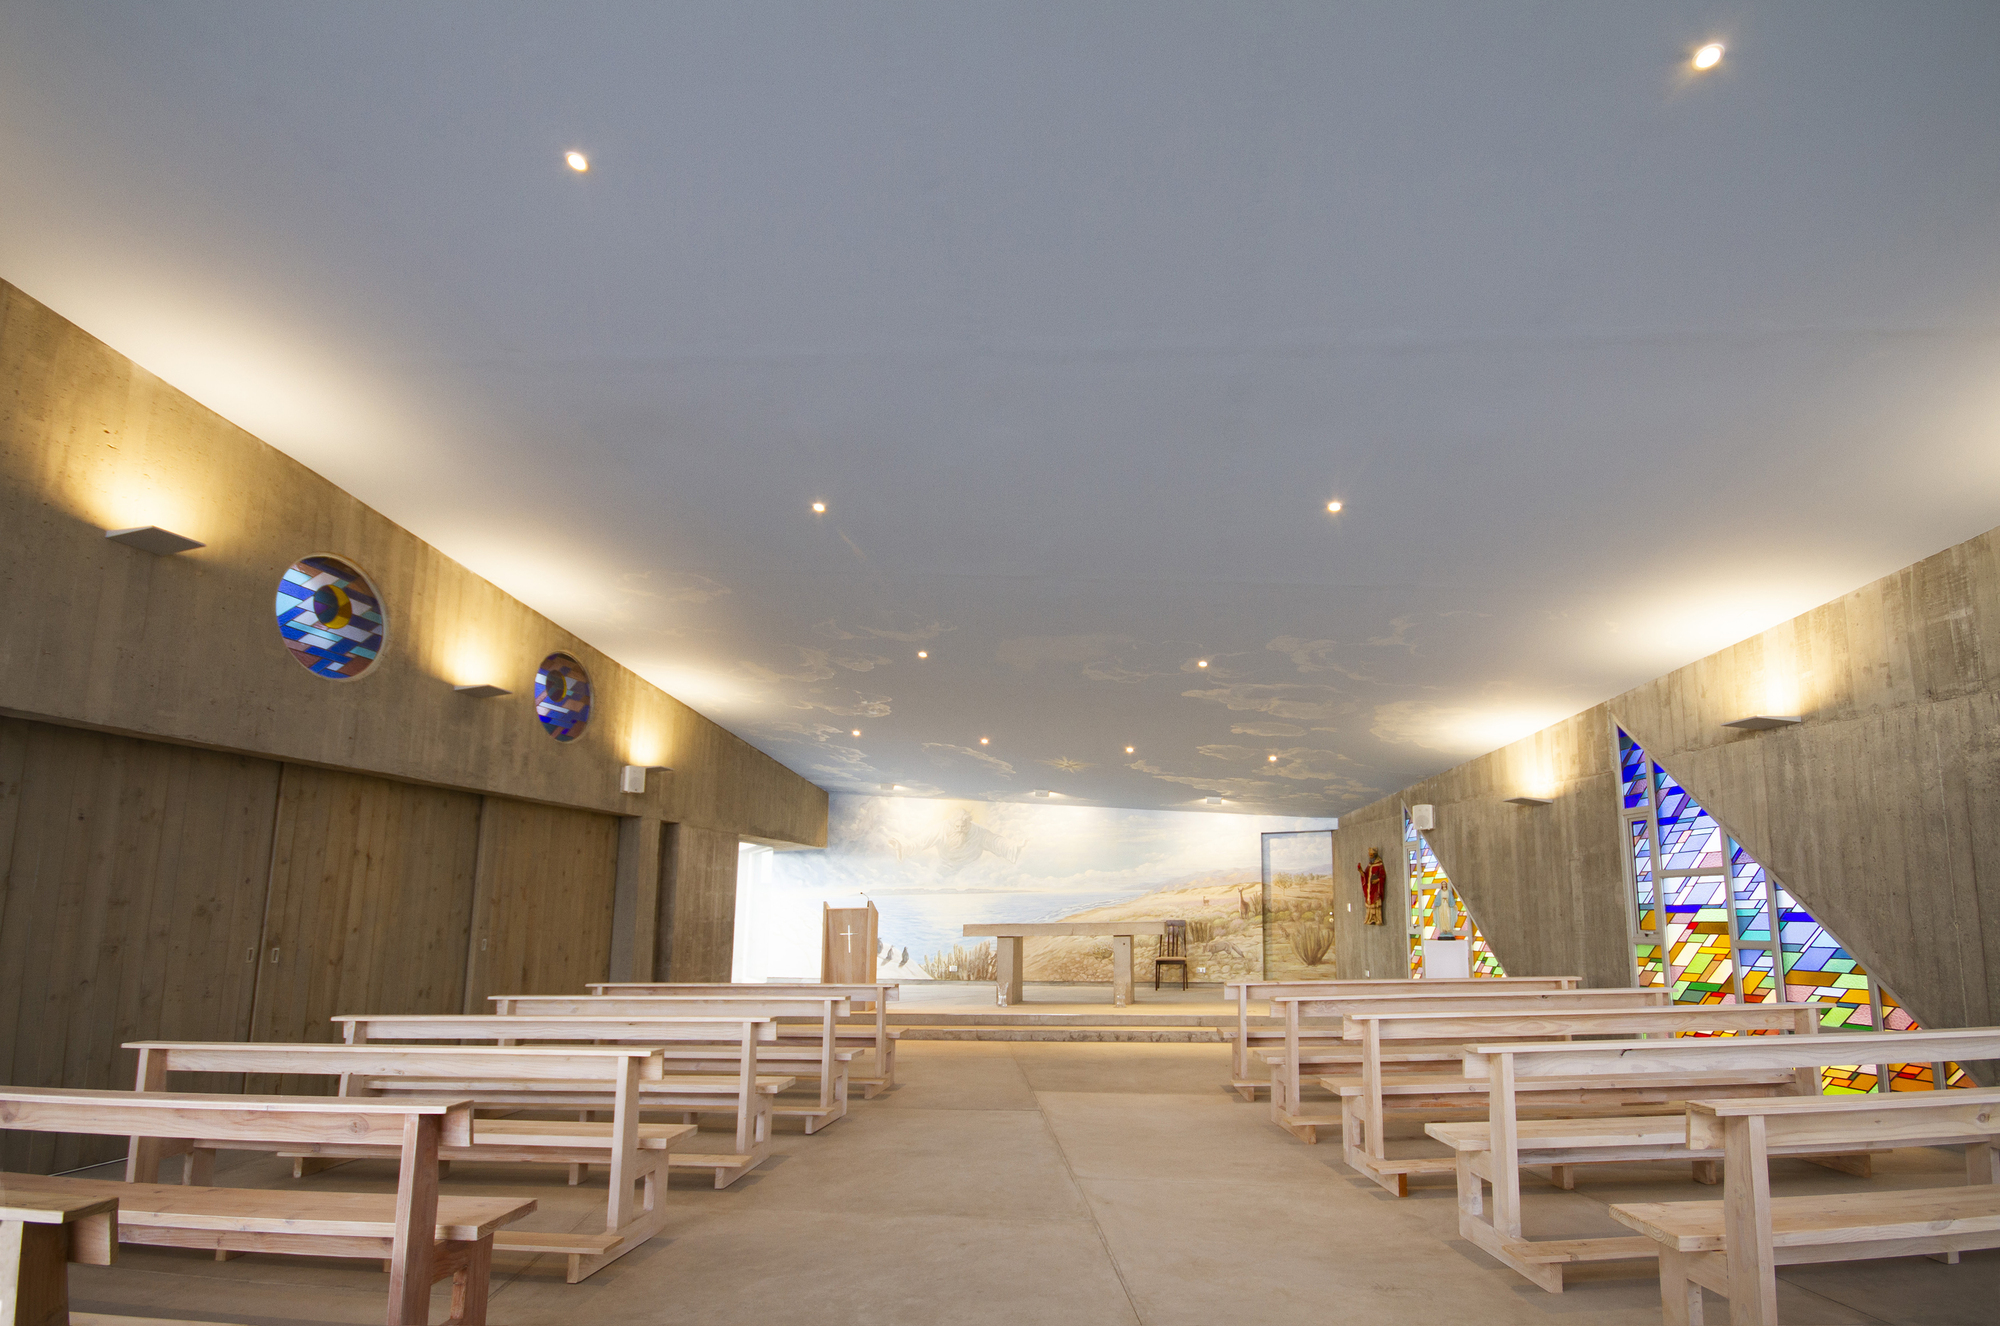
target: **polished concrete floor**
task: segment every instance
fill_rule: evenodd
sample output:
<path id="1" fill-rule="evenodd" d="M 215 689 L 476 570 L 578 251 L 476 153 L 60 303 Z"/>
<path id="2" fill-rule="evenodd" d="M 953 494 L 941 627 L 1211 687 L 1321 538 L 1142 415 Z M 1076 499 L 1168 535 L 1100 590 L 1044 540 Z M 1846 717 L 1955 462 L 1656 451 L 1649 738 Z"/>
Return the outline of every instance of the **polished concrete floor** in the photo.
<path id="1" fill-rule="evenodd" d="M 1226 1046 L 1165 1044 L 918 1042 L 903 1047 L 900 1086 L 811 1138 L 789 1131 L 762 1170 L 721 1193 L 681 1176 L 668 1195 L 675 1215 L 666 1233 L 578 1286 L 565 1285 L 557 1258 L 514 1259 L 496 1268 L 493 1323 L 811 1323 L 816 1326 L 934 1326 L 938 1323 L 1337 1326 L 1564 1322 L 1648 1326 L 1661 1320 L 1655 1279 L 1641 1263 L 1586 1268 L 1560 1297 L 1531 1287 L 1457 1238 L 1450 1189 L 1430 1186 L 1400 1201 L 1346 1171 L 1335 1144 L 1301 1145 L 1268 1124 L 1265 1109 L 1225 1092 Z M 380 1323 L 386 1278 L 361 1263 L 249 1256 L 223 1264 L 178 1251 L 128 1248 L 115 1268 L 73 1267 L 76 1308 L 241 1323 Z M 1890 1322 L 1921 1326 L 1986 1326 L 2000 1320 L 2000 1252 L 1975 1252 L 1955 1267 L 1915 1258 L 1783 1271 L 1779 1304 L 1787 1326 Z M 1718 1196 L 1662 1168 L 1586 1170 L 1573 1193 L 1528 1183 L 1530 1234 L 1626 1233 L 1604 1214 L 1609 1201 Z M 558 1170 L 458 1166 L 446 1191 L 516 1193 L 538 1197 L 537 1227 L 584 1230 L 601 1218 L 604 1179 L 571 1190 Z M 1913 1186 L 1960 1181 L 1956 1155 L 1913 1149 L 1884 1158 L 1874 1182 Z M 1795 1162 L 1779 1162 L 1773 1180 L 1780 1191 L 1841 1191 L 1863 1182 Z M 221 1182 L 289 1187 L 288 1171 L 267 1157 L 224 1157 Z M 392 1187 L 391 1168 L 370 1161 L 329 1172 L 308 1182 L 360 1190 Z M 1710 1321 L 1727 1321 L 1725 1305 L 1711 1297 Z"/>

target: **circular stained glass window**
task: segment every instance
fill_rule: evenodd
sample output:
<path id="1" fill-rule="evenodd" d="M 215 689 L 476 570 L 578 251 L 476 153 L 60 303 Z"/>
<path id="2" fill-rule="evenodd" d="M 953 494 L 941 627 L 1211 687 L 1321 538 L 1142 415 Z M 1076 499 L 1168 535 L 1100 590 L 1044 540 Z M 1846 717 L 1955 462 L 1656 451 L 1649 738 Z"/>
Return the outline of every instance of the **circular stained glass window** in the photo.
<path id="1" fill-rule="evenodd" d="M 559 652 L 546 658 L 538 669 L 535 681 L 536 716 L 547 731 L 559 741 L 573 741 L 583 733 L 591 715 L 592 693 L 589 676 L 575 660 Z"/>
<path id="2" fill-rule="evenodd" d="M 375 663 L 384 645 L 386 625 L 381 599 L 365 576 L 350 564 L 329 555 L 302 558 L 285 572 L 276 595 L 275 610 L 280 632 L 295 661 L 315 674 L 332 680 L 349 680 L 360 676 Z"/>

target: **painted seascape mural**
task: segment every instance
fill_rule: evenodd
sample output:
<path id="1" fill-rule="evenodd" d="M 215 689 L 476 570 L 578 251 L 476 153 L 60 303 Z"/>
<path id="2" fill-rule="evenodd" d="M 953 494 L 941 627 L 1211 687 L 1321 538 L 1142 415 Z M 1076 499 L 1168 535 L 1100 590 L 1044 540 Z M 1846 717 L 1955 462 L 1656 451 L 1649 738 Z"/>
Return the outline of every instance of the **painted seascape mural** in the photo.
<path id="1" fill-rule="evenodd" d="M 838 794 L 832 797 L 826 850 L 746 854 L 738 886 L 737 980 L 817 976 L 821 906 L 873 901 L 881 916 L 878 973 L 883 980 L 992 980 L 994 946 L 961 937 L 967 923 L 1173 918 L 1189 921 L 1191 978 L 1201 983 L 1260 976 L 1265 969 L 1332 974 L 1330 820 Z M 1033 981 L 1110 981 L 1111 940 L 1079 937 L 1030 940 L 1025 947 L 1026 979 Z M 1135 950 L 1138 976 L 1151 980 L 1153 941 L 1140 939 Z M 1265 889 L 1264 834 L 1293 835 L 1276 839 L 1271 889 Z M 1266 939 L 1267 909 L 1276 943 Z"/>

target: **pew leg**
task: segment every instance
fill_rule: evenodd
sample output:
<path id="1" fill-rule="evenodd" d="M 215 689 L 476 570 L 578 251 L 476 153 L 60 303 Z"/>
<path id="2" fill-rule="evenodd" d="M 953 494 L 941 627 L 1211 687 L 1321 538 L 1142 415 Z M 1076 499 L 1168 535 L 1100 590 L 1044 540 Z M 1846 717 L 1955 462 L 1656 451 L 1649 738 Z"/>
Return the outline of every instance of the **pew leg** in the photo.
<path id="1" fill-rule="evenodd" d="M 2000 1166 L 1996 1166 L 1995 1159 L 1996 1147 L 1988 1140 L 1965 1146 L 1965 1158 L 1967 1183 L 1971 1185 L 1991 1185 L 2000 1177 Z"/>
<path id="2" fill-rule="evenodd" d="M 488 1308 L 492 1239 L 490 1235 L 477 1241 L 455 1245 L 462 1250 L 454 1260 L 458 1263 L 452 1271 L 451 1313 L 446 1326 L 485 1326 Z"/>
<path id="3" fill-rule="evenodd" d="M 67 1292 L 67 1267 L 70 1230 L 67 1225 L 8 1221 L 0 1222 L 0 1306 L 10 1309 L 9 1323 L 66 1323 L 70 1320 Z"/>
<path id="4" fill-rule="evenodd" d="M 1551 1165 L 1550 1170 L 1551 1181 L 1557 1188 L 1565 1190 L 1573 1190 L 1575 1186 L 1575 1166 L 1566 1165 Z"/>
<path id="5" fill-rule="evenodd" d="M 196 1148 L 188 1152 L 184 1165 L 182 1182 L 183 1186 L 214 1186 L 215 1150 L 206 1148 Z"/>
<path id="6" fill-rule="evenodd" d="M 1664 1326 L 1705 1326 L 1703 1290 L 1687 1273 L 1687 1255 L 1663 1244 L 1658 1255 Z"/>
<path id="7" fill-rule="evenodd" d="M 1694 1182 L 1706 1185 L 1714 1185 L 1721 1181 L 1721 1163 L 1712 1159 L 1692 1161 L 1692 1177 Z"/>

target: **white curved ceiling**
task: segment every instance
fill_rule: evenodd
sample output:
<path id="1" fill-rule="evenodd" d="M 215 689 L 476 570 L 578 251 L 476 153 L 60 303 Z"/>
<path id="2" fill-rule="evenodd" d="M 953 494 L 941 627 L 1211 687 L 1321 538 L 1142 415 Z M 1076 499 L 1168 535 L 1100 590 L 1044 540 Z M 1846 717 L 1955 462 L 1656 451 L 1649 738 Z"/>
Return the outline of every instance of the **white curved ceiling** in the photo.
<path id="1" fill-rule="evenodd" d="M 1995 524 L 2000 445 L 2000 9 L 1985 3 L 1188 5 L 114 4 L 17 0 L 0 9 L 0 274 L 825 786 L 1016 798 L 1044 788 L 1087 802 L 1335 814 L 1675 666 Z M 1687 52 L 1716 37 L 1730 48 L 1718 71 L 1693 76 Z"/>

